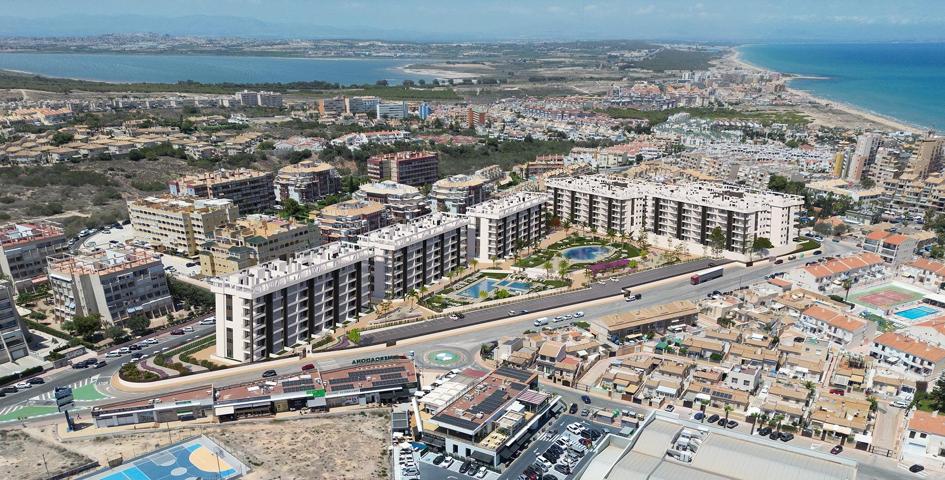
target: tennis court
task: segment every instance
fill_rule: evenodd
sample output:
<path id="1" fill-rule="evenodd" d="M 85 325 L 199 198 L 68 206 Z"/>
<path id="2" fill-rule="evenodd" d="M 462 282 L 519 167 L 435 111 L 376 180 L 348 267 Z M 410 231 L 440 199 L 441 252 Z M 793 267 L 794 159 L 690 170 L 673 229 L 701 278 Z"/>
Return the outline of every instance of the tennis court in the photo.
<path id="1" fill-rule="evenodd" d="M 923 293 L 894 285 L 886 285 L 850 295 L 849 300 L 852 302 L 865 307 L 880 310 L 886 310 L 901 305 L 919 300 L 925 297 Z"/>
<path id="2" fill-rule="evenodd" d="M 248 471 L 247 467 L 212 440 L 203 435 L 150 453 L 122 465 L 81 478 L 91 480 L 162 480 L 235 479 L 240 477 Z"/>

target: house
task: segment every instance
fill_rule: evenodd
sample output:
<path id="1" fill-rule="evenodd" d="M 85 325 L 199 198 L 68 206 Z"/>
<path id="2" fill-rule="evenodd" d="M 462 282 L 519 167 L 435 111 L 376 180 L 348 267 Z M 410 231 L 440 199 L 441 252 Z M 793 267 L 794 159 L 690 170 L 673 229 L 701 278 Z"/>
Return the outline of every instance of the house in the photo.
<path id="1" fill-rule="evenodd" d="M 871 356 L 886 364 L 915 374 L 930 380 L 938 377 L 945 368 L 945 349 L 930 344 L 904 335 L 892 332 L 887 332 L 875 338 L 870 350 Z"/>
<path id="2" fill-rule="evenodd" d="M 783 417 L 783 423 L 788 423 L 796 426 L 805 417 L 806 411 L 803 405 L 796 404 L 777 400 L 768 397 L 759 408 L 762 414 L 772 419 L 778 417 L 779 415 Z"/>
<path id="3" fill-rule="evenodd" d="M 566 357 L 565 346 L 563 343 L 554 341 L 546 341 L 540 346 L 536 360 L 536 366 L 538 371 L 550 377 L 555 372 L 555 364 L 561 361 Z"/>
<path id="4" fill-rule="evenodd" d="M 903 453 L 919 456 L 933 457 L 938 460 L 945 456 L 945 415 L 938 412 L 930 413 L 917 410 L 909 421 L 905 440 L 903 446 Z"/>
<path id="5" fill-rule="evenodd" d="M 862 244 L 863 251 L 870 252 L 879 255 L 885 262 L 891 264 L 894 268 L 904 264 L 912 259 L 915 250 L 917 245 L 917 240 L 912 237 L 896 233 L 892 233 L 884 230 L 876 230 L 866 235 Z"/>
<path id="6" fill-rule="evenodd" d="M 572 386 L 576 384 L 579 377 L 583 371 L 583 362 L 577 358 L 572 356 L 566 356 L 562 359 L 554 364 L 551 377 L 556 383 L 560 383 L 565 386 Z"/>
<path id="7" fill-rule="evenodd" d="M 660 364 L 652 374 L 653 377 L 670 379 L 682 382 L 688 380 L 694 367 L 694 363 L 686 363 L 667 361 Z"/>
<path id="8" fill-rule="evenodd" d="M 866 400 L 848 396 L 832 395 L 823 395 L 810 407 L 809 426 L 813 429 L 815 434 L 823 440 L 831 439 L 831 443 L 842 441 L 852 436 L 869 434 L 871 430 L 869 421 L 870 403 Z"/>
<path id="9" fill-rule="evenodd" d="M 885 262 L 879 255 L 869 252 L 865 252 L 860 254 L 819 263 L 791 270 L 787 275 L 787 279 L 802 288 L 811 290 L 828 292 L 836 290 L 842 290 L 842 284 L 846 279 L 854 282 L 871 277 L 878 278 L 886 273 Z"/>
<path id="10" fill-rule="evenodd" d="M 690 402 L 695 409 L 699 403 L 706 403 L 710 406 L 717 408 L 724 408 L 725 405 L 729 405 L 736 411 L 744 411 L 748 408 L 750 395 L 746 392 L 733 389 L 726 386 L 718 385 L 713 385 L 695 381 L 690 383 L 682 397 L 685 402 Z"/>
<path id="11" fill-rule="evenodd" d="M 778 373 L 779 377 L 783 378 L 794 379 L 801 381 L 806 381 L 819 382 L 824 372 L 826 362 L 825 356 L 813 356 L 805 355 L 803 356 L 788 356 L 784 358 L 783 364 Z"/>
<path id="12" fill-rule="evenodd" d="M 842 388 L 847 391 L 858 390 L 862 390 L 867 376 L 867 369 L 865 363 L 862 358 L 858 357 L 844 356 L 835 369 L 831 377 L 830 384 L 833 387 L 837 387 Z"/>
<path id="13" fill-rule="evenodd" d="M 720 362 L 724 359 L 728 349 L 728 344 L 718 341 L 705 338 L 695 337 L 689 336 L 684 339 L 681 347 L 686 349 L 686 355 L 691 357 Z"/>
<path id="14" fill-rule="evenodd" d="M 848 348 L 862 346 L 875 335 L 875 323 L 862 320 L 835 310 L 818 305 L 813 305 L 802 312 L 798 326 L 804 332 L 835 343 Z"/>
<path id="15" fill-rule="evenodd" d="M 734 366 L 728 373 L 725 379 L 725 385 L 733 389 L 753 393 L 761 382 L 761 369 L 751 366 Z"/>
<path id="16" fill-rule="evenodd" d="M 728 363 L 738 365 L 750 365 L 761 366 L 766 371 L 772 371 L 776 369 L 780 359 L 780 351 L 766 348 L 756 347 L 740 344 L 732 344 L 729 349 L 728 356 Z"/>
<path id="17" fill-rule="evenodd" d="M 889 397 L 894 397 L 902 395 L 909 397 L 914 396 L 916 389 L 916 382 L 912 380 L 906 379 L 899 376 L 874 375 L 872 379 L 872 390 L 874 394 Z"/>
<path id="18" fill-rule="evenodd" d="M 904 265 L 901 270 L 903 276 L 913 278 L 915 283 L 937 291 L 945 281 L 945 263 L 920 257 L 911 262 Z"/>

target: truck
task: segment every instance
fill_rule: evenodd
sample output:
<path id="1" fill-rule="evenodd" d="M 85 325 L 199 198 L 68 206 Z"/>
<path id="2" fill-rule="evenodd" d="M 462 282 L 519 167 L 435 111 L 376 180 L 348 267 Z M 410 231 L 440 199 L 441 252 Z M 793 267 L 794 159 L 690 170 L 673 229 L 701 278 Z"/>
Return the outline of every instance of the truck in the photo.
<path id="1" fill-rule="evenodd" d="M 723 276 L 723 267 L 716 267 L 694 273 L 691 277 L 691 285 L 697 285 L 713 279 L 718 278 Z"/>

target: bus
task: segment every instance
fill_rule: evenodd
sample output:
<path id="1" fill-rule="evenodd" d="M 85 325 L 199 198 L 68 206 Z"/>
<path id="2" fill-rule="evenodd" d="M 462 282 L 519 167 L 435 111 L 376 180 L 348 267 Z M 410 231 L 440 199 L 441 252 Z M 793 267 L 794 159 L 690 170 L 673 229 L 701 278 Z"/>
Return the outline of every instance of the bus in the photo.
<path id="1" fill-rule="evenodd" d="M 718 278 L 723 276 L 723 267 L 715 267 L 713 268 L 694 273 L 691 277 L 691 285 L 697 285 L 713 279 Z"/>

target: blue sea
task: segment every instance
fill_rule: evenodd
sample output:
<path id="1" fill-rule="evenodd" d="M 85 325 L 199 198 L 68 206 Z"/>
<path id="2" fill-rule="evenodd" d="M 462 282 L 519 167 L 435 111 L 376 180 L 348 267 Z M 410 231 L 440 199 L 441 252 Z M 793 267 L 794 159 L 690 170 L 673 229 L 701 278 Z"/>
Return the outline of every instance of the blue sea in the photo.
<path id="1" fill-rule="evenodd" d="M 372 83 L 382 79 L 398 83 L 405 79 L 433 79 L 427 76 L 409 74 L 397 69 L 412 63 L 407 59 L 349 59 L 182 55 L 92 54 L 0 53 L 0 69 L 27 72 L 46 76 L 121 83 L 140 82 L 171 83 L 187 80 L 209 83 L 233 82 L 244 83 L 309 81 L 318 80 L 346 85 Z"/>
<path id="2" fill-rule="evenodd" d="M 791 81 L 791 87 L 809 92 L 819 97 L 837 101 L 924 128 L 945 129 L 945 43 L 888 43 L 882 44 L 781 44 L 743 46 L 739 48 L 743 60 L 754 65 L 779 72 L 827 78 L 825 79 L 796 79 Z"/>

